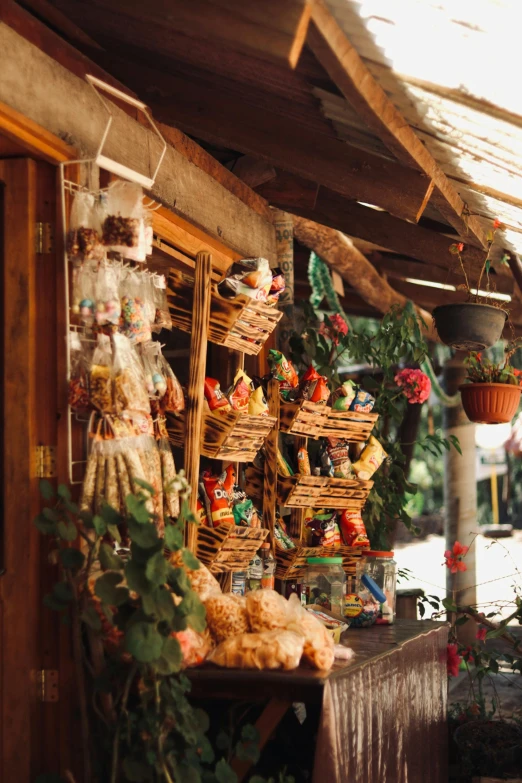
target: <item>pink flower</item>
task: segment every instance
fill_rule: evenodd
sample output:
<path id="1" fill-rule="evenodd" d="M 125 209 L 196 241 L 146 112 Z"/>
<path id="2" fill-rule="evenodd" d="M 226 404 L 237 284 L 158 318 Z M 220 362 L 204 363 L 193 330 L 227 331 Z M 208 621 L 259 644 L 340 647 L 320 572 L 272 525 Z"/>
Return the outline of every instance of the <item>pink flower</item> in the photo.
<path id="1" fill-rule="evenodd" d="M 396 384 L 403 389 L 403 392 L 410 404 L 417 403 L 423 403 L 428 399 L 431 391 L 431 382 L 427 375 L 418 369 L 403 369 L 397 373 L 394 379 Z"/>
<path id="2" fill-rule="evenodd" d="M 476 638 L 480 641 L 485 641 L 487 633 L 487 628 L 483 627 L 479 627 L 476 634 Z"/>
<path id="3" fill-rule="evenodd" d="M 459 570 L 463 572 L 467 570 L 467 566 L 463 561 L 463 557 L 467 554 L 469 547 L 461 545 L 458 541 L 456 541 L 452 550 L 447 550 L 444 552 L 445 562 L 444 564 L 451 570 L 451 573 L 456 574 Z"/>
<path id="4" fill-rule="evenodd" d="M 447 670 L 448 676 L 452 676 L 456 677 L 458 675 L 459 671 L 460 664 L 462 659 L 458 652 L 458 645 L 453 643 L 447 645 Z"/>
<path id="5" fill-rule="evenodd" d="M 348 334 L 348 325 L 344 319 L 340 314 L 334 314 L 331 316 L 326 316 L 322 322 L 319 329 L 319 334 L 331 339 L 333 344 L 337 345 L 339 342 L 339 337 Z"/>

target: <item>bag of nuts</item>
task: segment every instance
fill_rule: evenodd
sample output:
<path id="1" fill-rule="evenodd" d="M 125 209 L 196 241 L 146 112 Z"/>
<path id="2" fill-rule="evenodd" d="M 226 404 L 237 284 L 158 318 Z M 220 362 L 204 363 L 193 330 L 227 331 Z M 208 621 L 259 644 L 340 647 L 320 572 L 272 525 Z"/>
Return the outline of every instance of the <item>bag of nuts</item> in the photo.
<path id="1" fill-rule="evenodd" d="M 103 244 L 115 252 L 119 252 L 122 256 L 131 258 L 136 261 L 146 261 L 143 197 L 142 188 L 138 185 L 129 181 L 118 180 L 110 184 L 107 196 L 107 214 L 103 226 Z M 143 253 L 135 252 L 142 244 Z"/>

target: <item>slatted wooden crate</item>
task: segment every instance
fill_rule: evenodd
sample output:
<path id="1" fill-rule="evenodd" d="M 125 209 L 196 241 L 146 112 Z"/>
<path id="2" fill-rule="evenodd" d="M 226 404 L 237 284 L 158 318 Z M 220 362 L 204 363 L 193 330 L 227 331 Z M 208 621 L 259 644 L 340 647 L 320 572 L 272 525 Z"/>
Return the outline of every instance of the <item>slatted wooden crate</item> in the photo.
<path id="1" fill-rule="evenodd" d="M 202 431 L 201 454 L 208 457 L 237 462 L 245 462 L 252 461 L 263 444 L 265 439 L 277 423 L 277 419 L 273 416 L 253 415 L 231 411 L 220 415 L 209 413 L 204 414 Z M 168 415 L 167 420 L 167 428 L 171 443 L 178 447 L 182 447 L 186 444 L 185 417 L 182 413 L 180 416 Z"/>
<path id="2" fill-rule="evenodd" d="M 281 402 L 280 409 L 279 425 L 282 432 L 298 435 L 302 435 L 316 439 L 322 435 L 330 413 L 330 408 L 324 404 L 316 403 L 308 401 L 302 401 L 298 402 Z"/>
<path id="3" fill-rule="evenodd" d="M 377 413 L 364 413 L 352 411 L 338 411 L 328 408 L 328 415 L 325 422 L 322 425 L 321 435 L 325 437 L 341 438 L 354 442 L 362 442 L 368 439 L 379 416 Z"/>
<path id="4" fill-rule="evenodd" d="M 243 295 L 239 295 L 233 299 L 225 299 L 219 294 L 216 284 L 212 283 L 210 317 L 208 335 L 210 341 L 248 354 L 257 355 L 283 315 L 277 308 L 268 306 Z M 194 291 L 194 279 L 177 271 L 172 271 L 168 279 L 167 297 L 173 322 L 176 327 L 187 332 L 191 333 Z"/>
<path id="5" fill-rule="evenodd" d="M 302 576 L 307 565 L 307 558 L 312 557 L 342 557 L 342 561 L 343 569 L 349 578 L 355 577 L 357 561 L 363 556 L 365 550 L 362 548 L 344 546 L 338 547 L 306 547 L 297 545 L 295 549 L 287 550 L 276 549 L 276 577 L 283 580 L 296 579 Z"/>
<path id="6" fill-rule="evenodd" d="M 283 477 L 278 474 L 277 485 L 278 502 L 288 507 L 337 508 L 351 510 L 357 510 L 362 509 L 373 485 L 373 481 L 364 481 L 357 479 L 345 479 L 297 474 L 289 477 Z"/>
<path id="7" fill-rule="evenodd" d="M 268 530 L 260 528 L 250 528 L 226 524 L 222 524 L 216 528 L 202 526 L 198 528 L 196 544 L 196 555 L 200 561 L 206 565 L 212 573 L 217 573 L 232 571 L 241 571 L 247 568 L 254 555 L 268 535 Z"/>

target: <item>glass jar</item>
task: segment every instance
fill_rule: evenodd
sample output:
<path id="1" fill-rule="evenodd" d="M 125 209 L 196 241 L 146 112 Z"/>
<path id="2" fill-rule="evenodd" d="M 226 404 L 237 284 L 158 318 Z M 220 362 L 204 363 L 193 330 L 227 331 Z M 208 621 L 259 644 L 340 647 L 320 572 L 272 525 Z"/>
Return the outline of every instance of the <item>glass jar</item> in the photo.
<path id="1" fill-rule="evenodd" d="M 364 572 L 370 576 L 383 592 L 386 598 L 385 602 L 381 604 L 379 616 L 376 623 L 385 624 L 393 624 L 395 619 L 396 605 L 396 577 L 397 565 L 394 559 L 394 552 L 377 551 L 369 550 L 364 553 Z"/>
<path id="2" fill-rule="evenodd" d="M 351 628 L 367 628 L 372 626 L 377 622 L 380 612 L 380 600 L 385 597 L 372 580 L 370 582 L 364 572 L 364 563 L 362 560 L 357 563 L 357 577 L 351 578 L 347 593 L 345 597 L 344 618 Z"/>
<path id="3" fill-rule="evenodd" d="M 307 561 L 303 583 L 304 592 L 307 604 L 313 604 L 321 606 L 341 616 L 344 614 L 344 596 L 346 580 L 341 557 L 310 557 Z"/>

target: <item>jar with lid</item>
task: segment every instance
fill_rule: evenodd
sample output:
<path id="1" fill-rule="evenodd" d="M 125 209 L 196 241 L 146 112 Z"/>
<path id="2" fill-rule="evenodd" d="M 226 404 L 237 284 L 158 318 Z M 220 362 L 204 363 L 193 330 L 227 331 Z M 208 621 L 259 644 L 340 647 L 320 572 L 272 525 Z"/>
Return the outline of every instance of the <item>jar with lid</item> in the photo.
<path id="1" fill-rule="evenodd" d="M 351 628 L 365 628 L 373 626 L 379 618 L 381 602 L 385 601 L 385 596 L 374 580 L 365 573 L 365 559 L 360 559 L 356 567 L 356 577 L 351 577 L 349 583 L 345 600 L 344 615 Z"/>
<path id="2" fill-rule="evenodd" d="M 385 596 L 385 602 L 381 604 L 379 616 L 376 623 L 385 624 L 393 624 L 395 619 L 396 603 L 396 577 L 397 565 L 394 559 L 394 552 L 369 550 L 364 553 L 364 572 L 370 576 L 383 592 Z"/>
<path id="3" fill-rule="evenodd" d="M 341 616 L 344 612 L 345 573 L 342 564 L 342 557 L 312 557 L 307 559 L 307 565 L 304 577 L 303 585 L 307 603 L 322 606 Z"/>

